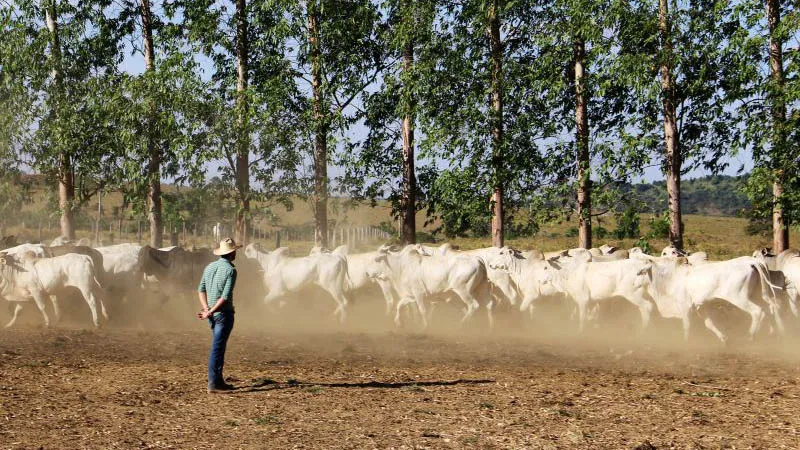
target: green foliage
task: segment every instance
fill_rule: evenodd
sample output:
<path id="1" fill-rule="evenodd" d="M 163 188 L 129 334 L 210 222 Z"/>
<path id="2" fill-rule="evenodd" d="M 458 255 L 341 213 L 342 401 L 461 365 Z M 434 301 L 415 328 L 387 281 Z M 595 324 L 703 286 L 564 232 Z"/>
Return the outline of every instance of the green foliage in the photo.
<path id="1" fill-rule="evenodd" d="M 639 219 L 639 212 L 632 204 L 623 211 L 615 215 L 615 220 L 617 225 L 613 235 L 616 239 L 635 238 L 641 237 Z M 598 237 L 602 238 L 599 234 Z"/>
<path id="2" fill-rule="evenodd" d="M 663 239 L 669 237 L 670 223 L 669 216 L 666 212 L 659 216 L 654 216 L 650 218 L 649 226 L 650 228 L 649 238 L 654 239 Z"/>
<path id="3" fill-rule="evenodd" d="M 638 241 L 635 243 L 634 247 L 638 247 L 638 248 L 642 249 L 643 252 L 647 254 L 651 254 L 653 253 L 653 249 L 648 239 L 644 237 L 640 237 Z"/>

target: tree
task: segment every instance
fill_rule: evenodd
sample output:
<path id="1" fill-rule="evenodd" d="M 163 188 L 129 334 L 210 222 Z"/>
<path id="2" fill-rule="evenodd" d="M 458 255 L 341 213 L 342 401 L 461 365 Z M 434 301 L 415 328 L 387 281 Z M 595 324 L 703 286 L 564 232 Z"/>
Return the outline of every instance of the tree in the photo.
<path id="1" fill-rule="evenodd" d="M 146 146 L 148 158 L 147 170 L 148 188 L 147 196 L 148 212 L 148 218 L 150 225 L 150 245 L 155 248 L 163 248 L 163 233 L 161 187 L 161 150 L 157 145 L 155 127 L 157 123 L 155 102 L 150 99 L 147 117 L 146 134 Z M 150 0 L 140 0 L 140 11 L 145 69 L 151 78 L 155 68 L 155 49 L 153 43 L 153 19 L 150 6 Z"/>
<path id="2" fill-rule="evenodd" d="M 59 102 L 65 99 L 63 87 L 61 52 L 61 46 L 57 21 L 56 0 L 46 0 L 44 5 L 46 19 L 46 23 L 49 34 L 50 48 L 50 61 L 53 97 L 51 103 L 51 114 L 57 121 L 59 113 Z M 74 175 L 71 163 L 71 156 L 68 151 L 63 151 L 59 154 L 58 175 L 59 208 L 61 212 L 61 235 L 70 240 L 75 239 L 75 229 L 73 217 L 74 187 Z"/>
<path id="3" fill-rule="evenodd" d="M 776 153 L 784 153 L 787 145 L 785 90 L 785 83 L 783 57 L 783 38 L 779 33 L 781 17 L 781 0 L 767 0 L 767 19 L 769 31 L 769 58 L 771 77 L 770 101 L 771 105 L 772 133 L 771 145 Z M 773 205 L 773 251 L 777 253 L 789 248 L 789 241 L 788 224 L 785 219 L 782 202 L 784 195 L 784 168 L 776 168 L 772 185 Z"/>
<path id="4" fill-rule="evenodd" d="M 673 64 L 672 27 L 667 0 L 659 0 L 658 20 L 659 24 L 660 54 L 661 99 L 664 124 L 665 156 L 668 198 L 668 205 L 670 221 L 669 240 L 671 245 L 678 249 L 683 249 L 683 227 L 681 215 L 680 181 L 682 160 L 676 114 L 675 93 L 675 87 L 673 79 Z"/>
<path id="5" fill-rule="evenodd" d="M 297 192 L 296 168 L 301 163 L 298 151 L 301 116 L 297 87 L 291 80 L 294 75 L 291 70 L 289 40 L 295 2 L 275 1 L 268 5 L 240 0 L 228 3 L 203 0 L 183 0 L 175 4 L 182 13 L 181 25 L 187 32 L 186 39 L 193 48 L 214 62 L 209 91 L 205 101 L 209 116 L 205 120 L 208 151 L 205 158 L 221 160 L 220 179 L 233 187 L 224 191 L 236 205 L 233 221 L 236 242 L 246 242 L 252 219 L 258 207 L 268 208 L 271 201 L 289 202 L 289 191 Z M 233 15 L 226 13 L 231 6 L 235 11 Z"/>
<path id="6" fill-rule="evenodd" d="M 752 219 L 759 220 L 772 219 L 773 251 L 781 251 L 789 246 L 788 227 L 797 220 L 800 209 L 800 197 L 797 193 L 800 181 L 795 169 L 800 153 L 800 144 L 796 130 L 800 119 L 797 103 L 800 98 L 800 86 L 797 75 L 800 71 L 796 49 L 786 48 L 785 44 L 800 31 L 797 5 L 785 1 L 743 1 L 739 9 L 744 26 L 736 41 L 743 56 L 750 59 L 749 64 L 742 67 L 743 100 L 738 110 L 743 116 L 746 127 L 746 140 L 742 147 L 752 151 L 754 168 L 747 184 L 747 194 L 753 202 Z"/>
<path id="7" fill-rule="evenodd" d="M 503 150 L 504 146 L 503 123 L 503 98 L 504 94 L 502 65 L 503 61 L 503 45 L 500 33 L 501 20 L 499 0 L 488 0 L 487 10 L 488 34 L 490 46 L 491 72 L 491 92 L 490 119 L 492 139 L 492 145 L 491 164 L 493 175 L 491 208 L 492 212 L 492 244 L 497 247 L 502 247 L 504 243 L 504 219 L 503 210 L 504 200 L 503 196 L 504 186 L 504 159 Z"/>
<path id="8" fill-rule="evenodd" d="M 237 141 L 235 171 L 235 177 L 239 203 L 236 216 L 235 237 L 236 241 L 243 245 L 247 243 L 248 221 L 250 217 L 250 192 L 249 131 L 248 122 L 249 118 L 247 89 L 249 80 L 248 67 L 248 49 L 249 45 L 248 26 L 248 14 L 246 0 L 236 0 L 236 48 L 237 70 L 237 96 L 236 100 L 237 118 Z"/>
<path id="9" fill-rule="evenodd" d="M 657 154 L 667 180 L 668 202 L 670 221 L 670 243 L 677 247 L 683 244 L 681 216 L 681 176 L 689 170 L 702 166 L 713 173 L 726 167 L 725 156 L 733 152 L 742 142 L 743 130 L 736 126 L 736 103 L 741 100 L 742 71 L 749 63 L 737 44 L 737 35 L 741 30 L 734 5 L 725 1 L 710 0 L 675 4 L 673 8 L 665 1 L 660 1 L 656 11 L 648 2 L 632 2 L 619 11 L 619 46 L 616 67 L 636 96 L 626 108 L 630 127 L 623 141 Z"/>
<path id="10" fill-rule="evenodd" d="M 552 97 L 548 96 L 549 87 L 543 80 L 550 76 L 552 68 L 540 69 L 540 42 L 545 24 L 541 17 L 543 7 L 535 2 L 489 2 L 485 1 L 442 2 L 437 15 L 448 18 L 437 22 L 429 73 L 425 73 L 427 90 L 420 106 L 421 154 L 435 161 L 436 167 L 422 170 L 427 175 L 431 172 L 428 202 L 429 211 L 444 220 L 460 218 L 451 223 L 442 223 L 445 231 L 461 233 L 468 221 L 475 235 L 492 234 L 493 244 L 499 244 L 503 236 L 532 231 L 535 225 L 531 196 L 564 173 L 550 170 L 549 166 L 555 164 L 553 149 L 547 149 L 546 141 L 556 135 L 556 123 L 550 115 Z M 480 215 L 468 219 L 461 214 L 472 210 Z M 492 28 L 504 30 L 492 38 Z M 442 161 L 449 163 L 449 167 L 439 170 Z M 448 210 L 454 207 L 460 209 L 457 214 Z M 486 221 L 487 226 L 478 226 L 479 221 Z M 486 201 L 494 198 L 487 209 Z M 501 217 L 504 230 L 500 234 Z M 501 81 L 514 80 L 513 84 Z"/>
<path id="11" fill-rule="evenodd" d="M 15 88 L 8 91 L 14 93 L 17 108 L 24 104 L 26 111 L 13 113 L 20 122 L 8 129 L 14 152 L 30 167 L 40 172 L 57 185 L 58 205 L 63 236 L 72 238 L 75 234 L 74 212 L 110 180 L 116 163 L 120 141 L 113 122 L 106 119 L 115 112 L 114 100 L 119 85 L 117 33 L 101 2 L 81 2 L 76 4 L 51 0 L 39 2 L 20 0 L 5 8 L 13 18 L 12 39 L 3 42 L 21 44 L 13 48 L 14 54 L 4 61 L 3 71 L 8 70 L 14 78 Z"/>
<path id="12" fill-rule="evenodd" d="M 415 83 L 414 76 L 415 71 L 414 58 L 415 35 L 419 26 L 417 0 L 403 0 L 401 7 L 401 18 L 403 34 L 402 51 L 403 55 L 402 74 L 402 106 L 402 191 L 400 204 L 401 216 L 401 237 L 403 242 L 407 244 L 416 243 L 416 183 L 414 140 L 416 97 L 414 90 Z"/>
<path id="13" fill-rule="evenodd" d="M 400 240 L 410 244 L 416 241 L 416 213 L 424 208 L 426 199 L 424 188 L 426 173 L 419 174 L 417 148 L 419 144 L 417 136 L 420 103 L 427 100 L 429 75 L 436 60 L 432 43 L 436 0 L 393 0 L 385 3 L 387 19 L 378 37 L 382 70 L 378 82 L 365 93 L 358 105 L 362 111 L 353 115 L 355 120 L 362 122 L 367 131 L 364 138 L 349 143 L 336 162 L 345 169 L 345 174 L 336 181 L 355 200 L 369 199 L 375 205 L 378 199 L 388 199 L 391 206 L 391 213 L 400 223 Z"/>
<path id="14" fill-rule="evenodd" d="M 300 8 L 292 10 L 294 38 L 299 43 L 294 70 L 296 83 L 307 96 L 304 102 L 304 124 L 311 132 L 310 141 L 312 146 L 313 186 L 311 194 L 315 224 L 315 243 L 323 247 L 328 246 L 328 205 L 329 187 L 328 164 L 331 154 L 330 149 L 338 133 L 344 132 L 357 121 L 361 114 L 355 103 L 362 101 L 368 87 L 376 82 L 383 68 L 382 50 L 379 40 L 381 24 L 377 6 L 369 2 L 356 2 L 348 0 L 306 0 Z"/>

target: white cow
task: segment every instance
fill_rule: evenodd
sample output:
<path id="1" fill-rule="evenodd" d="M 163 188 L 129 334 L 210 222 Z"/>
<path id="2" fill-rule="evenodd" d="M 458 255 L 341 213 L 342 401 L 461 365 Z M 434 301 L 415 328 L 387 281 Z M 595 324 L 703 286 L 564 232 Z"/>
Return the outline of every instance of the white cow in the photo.
<path id="1" fill-rule="evenodd" d="M 503 270 L 508 273 L 518 293 L 521 297 L 520 310 L 524 311 L 529 309 L 533 310 L 533 302 L 543 297 L 561 294 L 561 290 L 552 283 L 555 270 L 550 261 L 546 261 L 540 258 L 540 254 L 534 254 L 532 258 L 526 257 L 524 252 L 520 252 L 508 247 L 504 247 L 489 259 L 488 264 L 490 270 Z"/>
<path id="2" fill-rule="evenodd" d="M 349 247 L 345 244 L 334 249 L 331 253 L 343 256 L 347 262 L 347 270 L 349 282 L 346 291 L 350 293 L 366 288 L 375 282 L 383 293 L 386 306 L 386 315 L 390 314 L 395 302 L 395 297 L 390 283 L 388 279 L 370 271 L 374 266 L 374 262 L 379 252 L 371 252 L 355 254 L 349 254 Z M 312 249 L 312 255 L 316 251 Z"/>
<path id="3" fill-rule="evenodd" d="M 450 244 L 444 244 L 439 247 L 430 247 L 418 244 L 411 245 L 422 255 L 431 256 L 435 255 L 444 256 L 470 256 L 478 258 L 484 263 L 491 288 L 492 295 L 497 302 L 506 301 L 512 306 L 516 306 L 522 297 L 515 285 L 508 271 L 492 267 L 489 262 L 502 254 L 505 250 L 512 250 L 508 247 L 489 247 L 464 251 L 454 250 Z"/>
<path id="4" fill-rule="evenodd" d="M 143 246 L 136 244 L 126 243 L 103 247 L 95 249 L 103 255 L 103 264 L 106 275 L 106 284 L 104 287 L 110 292 L 114 291 L 119 292 L 124 296 L 128 293 L 137 291 L 142 287 L 143 277 L 142 266 L 143 262 L 142 258 Z"/>
<path id="5" fill-rule="evenodd" d="M 99 301 L 103 317 L 109 319 L 102 298 L 99 294 L 100 286 L 97 280 L 94 264 L 89 256 L 77 254 L 70 254 L 49 258 L 38 258 L 31 253 L 21 257 L 0 253 L 0 295 L 12 302 L 23 302 L 33 300 L 43 315 L 45 326 L 49 326 L 50 321 L 45 309 L 45 298 L 49 295 L 53 301 L 57 321 L 60 314 L 54 294 L 65 287 L 74 287 L 81 291 L 91 311 L 94 325 L 99 328 L 97 305 Z M 9 327 L 14 324 L 21 309 L 21 305 L 17 304 L 12 319 L 5 327 Z"/>
<path id="6" fill-rule="evenodd" d="M 463 255 L 453 257 L 436 255 L 430 256 L 422 255 L 414 246 L 409 246 L 399 252 L 394 252 L 387 246 L 382 246 L 378 251 L 374 268 L 369 272 L 390 280 L 392 286 L 399 296 L 396 310 L 395 321 L 400 326 L 400 312 L 403 305 L 415 302 L 423 322 L 423 326 L 427 328 L 428 320 L 425 302 L 426 297 L 454 293 L 465 303 L 466 310 L 462 319 L 462 323 L 468 320 L 481 305 L 481 299 L 487 307 L 490 327 L 493 323 L 492 310 L 493 304 L 490 293 L 490 287 L 485 265 L 479 258 Z"/>
<path id="7" fill-rule="evenodd" d="M 767 249 L 762 249 L 754 252 L 753 256 L 766 264 L 770 271 L 778 271 L 783 274 L 785 288 L 784 295 L 794 317 L 800 316 L 798 305 L 800 304 L 800 252 L 796 249 L 788 249 L 782 252 L 778 256 L 774 255 Z"/>
<path id="8" fill-rule="evenodd" d="M 45 248 L 44 244 L 36 244 L 26 243 L 3 250 L 2 249 L 2 253 L 18 257 L 23 257 L 26 253 L 31 252 L 34 256 L 39 257 L 45 257 Z"/>
<path id="9" fill-rule="evenodd" d="M 583 331 L 587 316 L 587 310 L 589 306 L 618 297 L 624 298 L 639 309 L 643 328 L 648 327 L 653 307 L 647 296 L 648 272 L 649 265 L 646 261 L 631 259 L 603 262 L 592 262 L 590 253 L 585 249 L 583 252 L 575 251 L 571 257 L 562 257 L 552 261 L 561 267 L 554 280 L 575 302 L 578 310 L 579 331 Z"/>
<path id="10" fill-rule="evenodd" d="M 671 245 L 666 247 L 662 250 L 661 257 L 687 257 L 688 263 L 694 265 L 704 263 L 708 261 L 708 257 L 706 252 L 696 252 L 688 253 L 684 251 L 678 249 Z"/>
<path id="11" fill-rule="evenodd" d="M 337 304 L 336 312 L 343 323 L 345 319 L 348 302 L 347 288 L 349 283 L 347 261 L 342 255 L 330 253 L 319 253 L 303 257 L 292 257 L 287 255 L 288 248 L 282 247 L 270 252 L 263 251 L 258 244 L 249 244 L 245 249 L 245 255 L 257 261 L 264 272 L 264 282 L 267 294 L 263 301 L 268 304 L 290 293 L 299 291 L 308 285 L 316 285 L 329 293 Z"/>
<path id="12" fill-rule="evenodd" d="M 705 326 L 723 342 L 727 342 L 727 336 L 717 328 L 712 319 L 701 306 L 715 299 L 724 300 L 752 316 L 749 332 L 751 340 L 757 334 L 765 317 L 764 306 L 775 312 L 775 287 L 770 283 L 767 266 L 752 258 L 738 258 L 733 260 L 690 265 L 685 258 L 649 258 L 651 262 L 649 292 L 662 316 L 668 318 L 680 318 L 683 324 L 684 338 L 688 340 L 692 312 L 698 313 L 703 317 Z M 782 324 L 778 322 L 779 329 Z"/>

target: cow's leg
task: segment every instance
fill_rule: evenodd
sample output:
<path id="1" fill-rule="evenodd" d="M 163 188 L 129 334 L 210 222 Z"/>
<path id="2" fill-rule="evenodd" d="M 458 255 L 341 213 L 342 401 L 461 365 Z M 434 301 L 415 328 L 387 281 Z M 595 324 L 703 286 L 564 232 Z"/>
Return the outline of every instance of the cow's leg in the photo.
<path id="1" fill-rule="evenodd" d="M 428 315 L 426 310 L 426 306 L 424 302 L 424 298 L 422 295 L 416 294 L 414 297 L 418 311 L 420 314 L 422 321 L 422 328 L 427 330 L 428 324 Z"/>
<path id="2" fill-rule="evenodd" d="M 754 340 L 756 335 L 759 331 L 763 322 L 765 314 L 762 308 L 754 303 L 748 301 L 742 303 L 740 307 L 751 316 L 751 325 L 749 329 L 749 338 L 752 342 Z"/>
<path id="3" fill-rule="evenodd" d="M 590 305 L 587 305 L 586 318 L 586 322 L 593 322 L 597 321 L 600 315 L 600 306 L 599 302 L 594 302 Z"/>
<path id="4" fill-rule="evenodd" d="M 408 297 L 403 297 L 396 303 L 396 312 L 394 320 L 395 324 L 399 327 L 402 326 L 401 314 L 403 306 L 408 305 L 406 304 L 414 303 L 415 299 Z"/>
<path id="5" fill-rule="evenodd" d="M 453 290 L 466 305 L 466 310 L 461 320 L 462 324 L 469 320 L 473 314 L 480 306 L 476 298 L 466 289 L 459 288 Z"/>
<path id="6" fill-rule="evenodd" d="M 98 328 L 100 327 L 98 315 L 97 310 L 97 300 L 92 290 L 88 289 L 81 289 L 83 295 L 90 309 L 92 316 L 92 320 L 95 327 Z"/>
<path id="7" fill-rule="evenodd" d="M 61 319 L 61 315 L 59 303 L 57 297 L 54 295 L 50 295 L 49 297 L 54 310 L 55 322 L 59 323 Z"/>
<path id="8" fill-rule="evenodd" d="M 377 283 L 382 292 L 383 293 L 386 305 L 386 316 L 390 315 L 393 309 L 394 302 L 394 298 L 391 287 L 387 281 L 383 280 L 377 280 Z"/>
<path id="9" fill-rule="evenodd" d="M 779 335 L 784 336 L 785 334 L 785 325 L 782 318 L 780 305 L 776 303 L 770 303 L 770 311 L 775 323 Z"/>
<path id="10" fill-rule="evenodd" d="M 13 326 L 15 323 L 17 319 L 19 314 L 23 308 L 21 304 L 17 303 L 14 303 L 13 309 L 12 318 L 5 326 L 5 328 L 9 328 Z M 11 304 L 8 305 L 11 306 Z"/>
<path id="11" fill-rule="evenodd" d="M 105 295 L 106 291 L 105 291 L 97 284 L 93 292 L 96 299 L 100 306 L 101 314 L 106 321 L 109 320 L 109 316 L 107 312 L 104 300 Z"/>
<path id="12" fill-rule="evenodd" d="M 798 311 L 798 291 L 793 283 L 788 283 L 785 290 L 790 310 L 793 316 L 796 318 L 800 317 L 800 313 Z"/>
<path id="13" fill-rule="evenodd" d="M 727 337 L 715 324 L 710 316 L 706 315 L 704 318 L 704 324 L 725 346 L 727 343 Z"/>
<path id="14" fill-rule="evenodd" d="M 681 318 L 682 322 L 684 341 L 687 342 L 689 341 L 690 330 L 691 326 L 691 311 L 686 311 Z"/>
<path id="15" fill-rule="evenodd" d="M 493 299 L 486 304 L 488 321 L 490 331 L 493 330 L 494 326 L 493 309 L 495 305 L 495 300 Z"/>
<path id="16" fill-rule="evenodd" d="M 341 289 L 326 289 L 328 293 L 332 296 L 334 300 L 337 304 L 337 307 L 333 314 L 338 314 L 340 322 L 344 322 L 346 317 L 346 312 L 345 310 L 348 304 L 348 300 L 346 296 Z"/>
<path id="17" fill-rule="evenodd" d="M 32 292 L 32 296 L 43 317 L 45 327 L 50 327 L 50 320 L 47 314 L 45 309 L 45 305 L 44 294 L 40 292 L 36 291 Z"/>
<path id="18" fill-rule="evenodd" d="M 577 301 L 578 319 L 578 332 L 583 333 L 585 328 L 585 324 L 587 315 L 587 311 L 588 301 Z"/>
<path id="19" fill-rule="evenodd" d="M 629 300 L 639 309 L 641 317 L 643 330 L 648 328 L 650 321 L 653 307 L 652 303 L 647 300 L 644 296 L 639 293 L 635 293 Z"/>

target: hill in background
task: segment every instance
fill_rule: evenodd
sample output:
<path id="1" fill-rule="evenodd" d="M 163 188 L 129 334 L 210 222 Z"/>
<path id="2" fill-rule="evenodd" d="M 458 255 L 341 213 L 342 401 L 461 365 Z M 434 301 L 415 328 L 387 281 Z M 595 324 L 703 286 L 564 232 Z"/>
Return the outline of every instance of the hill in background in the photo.
<path id="1" fill-rule="evenodd" d="M 720 175 L 718 176 L 711 176 L 681 181 L 681 188 L 682 210 L 683 214 L 718 216 L 740 216 L 742 211 L 750 207 L 751 203 L 742 190 L 747 181 L 747 175 L 733 177 Z M 635 197 L 645 203 L 653 214 L 664 211 L 667 207 L 667 199 L 666 184 L 663 180 L 658 182 L 630 185 L 626 188 L 635 192 Z"/>

